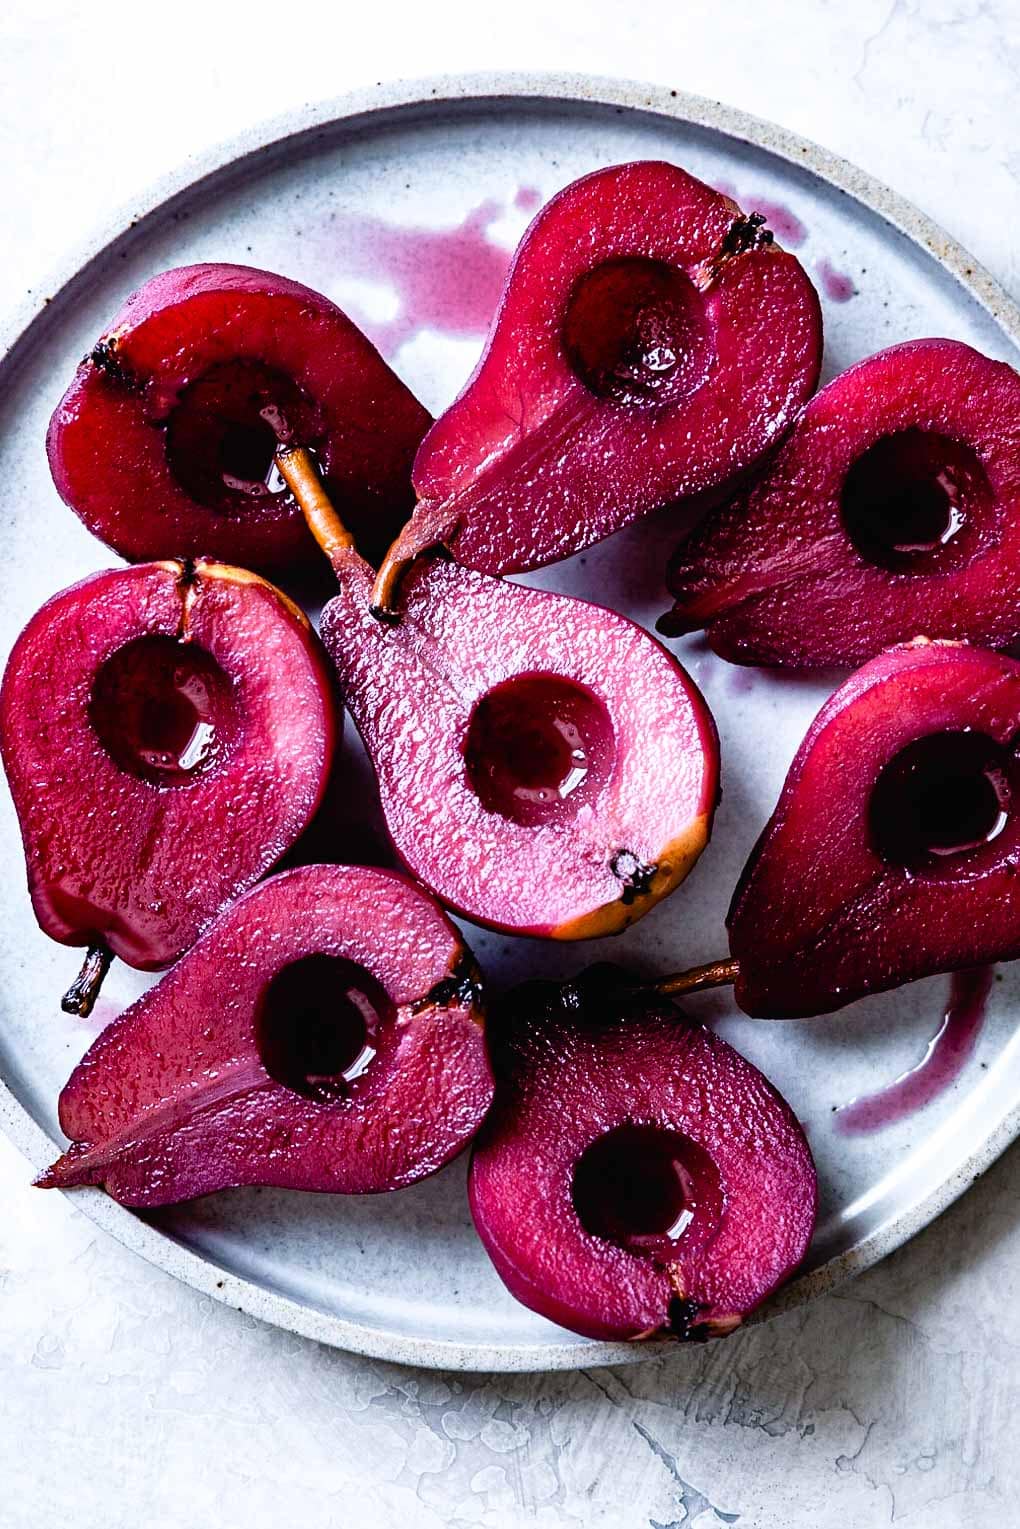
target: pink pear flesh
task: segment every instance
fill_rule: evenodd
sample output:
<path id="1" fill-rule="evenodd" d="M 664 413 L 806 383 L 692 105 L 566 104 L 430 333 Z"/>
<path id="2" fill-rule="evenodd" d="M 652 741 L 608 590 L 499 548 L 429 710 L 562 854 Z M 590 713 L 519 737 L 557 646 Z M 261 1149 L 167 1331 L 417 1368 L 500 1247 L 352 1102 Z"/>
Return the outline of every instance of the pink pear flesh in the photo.
<path id="1" fill-rule="evenodd" d="M 755 230 L 732 201 L 672 164 L 639 162 L 598 170 L 564 189 L 537 215 L 518 248 L 483 356 L 461 395 L 428 432 L 414 464 L 418 509 L 402 540 L 406 552 L 440 539 L 462 564 L 493 574 L 531 569 L 572 554 L 660 505 L 715 489 L 739 477 L 778 442 L 817 383 L 821 354 L 821 318 L 817 295 L 798 261 Z M 746 249 L 733 235 L 751 229 Z"/>
<path id="2" fill-rule="evenodd" d="M 434 1172 L 460 1151 L 476 1130 L 491 1100 L 492 1082 L 485 1050 L 473 963 L 454 926 L 429 896 L 401 875 L 358 867 L 309 866 L 276 875 L 237 901 L 178 965 L 101 1034 L 72 1075 L 60 1096 L 60 1123 L 72 1145 L 39 1181 L 44 1188 L 101 1185 L 122 1204 L 153 1208 L 239 1185 L 265 1185 L 340 1193 L 376 1193 L 401 1187 Z M 260 1018 L 271 981 L 286 968 L 311 956 L 334 958 L 362 976 L 360 986 L 383 993 L 367 1064 L 347 1081 L 316 1080 L 317 1098 L 270 1075 L 260 1052 Z M 321 995 L 326 1011 L 345 998 L 341 988 Z M 287 1033 L 285 1012 L 283 1040 L 299 1046 L 302 1036 Z"/>
<path id="3" fill-rule="evenodd" d="M 303 614 L 273 586 L 243 570 L 201 560 L 193 565 L 167 561 L 98 573 L 55 596 L 33 617 L 14 646 L 0 690 L 0 745 L 24 841 L 29 887 L 38 924 L 51 938 L 71 946 L 101 943 L 132 966 L 153 971 L 176 961 L 220 910 L 264 875 L 308 826 L 324 793 L 336 740 L 337 720 L 331 675 L 320 645 Z M 211 709 L 196 742 L 209 752 L 192 767 L 153 763 L 140 774 L 99 735 L 96 705 L 104 674 L 150 643 L 161 675 L 164 652 L 177 653 L 182 667 L 201 662 L 200 686 Z M 100 710 L 116 736 L 134 692 L 123 676 Z M 141 725 L 159 733 L 166 720 L 166 691 L 150 702 L 142 695 Z M 188 675 L 173 698 L 187 702 Z"/>
<path id="4" fill-rule="evenodd" d="M 370 571 L 351 553 L 337 564 L 340 592 L 323 611 L 320 633 L 339 674 L 341 691 L 373 761 L 389 835 L 405 865 L 447 905 L 480 924 L 524 934 L 570 939 L 615 933 L 642 915 L 684 878 L 707 842 L 718 793 L 718 746 L 713 720 L 694 683 L 658 643 L 630 621 L 592 604 L 495 580 L 434 557 L 414 565 L 403 587 L 399 623 L 384 625 L 369 614 Z M 584 759 L 585 780 L 561 797 L 506 812 L 492 806 L 487 789 L 498 792 L 516 741 L 499 730 L 472 729 L 480 705 L 509 682 L 524 702 L 529 690 L 571 689 L 592 731 L 574 739 Z M 522 751 L 528 747 L 535 714 L 519 717 Z M 478 764 L 471 750 L 478 733 L 491 753 Z"/>
<path id="5" fill-rule="evenodd" d="M 94 534 L 130 561 L 173 556 L 214 556 L 261 570 L 316 563 L 318 554 L 294 499 L 270 478 L 277 436 L 314 449 L 325 480 L 369 556 L 382 552 L 406 518 L 412 506 L 410 463 L 431 418 L 356 326 L 330 300 L 294 280 L 244 266 L 208 263 L 168 270 L 152 278 L 128 298 L 80 367 L 51 419 L 47 445 L 57 491 Z"/>
<path id="6" fill-rule="evenodd" d="M 859 664 L 892 644 L 924 634 L 1007 648 L 1020 640 L 1020 375 L 955 340 L 933 339 L 905 343 L 870 357 L 831 382 L 807 406 L 760 482 L 714 513 L 676 550 L 668 577 L 676 605 L 658 624 L 667 636 L 705 627 L 711 648 L 732 662 L 807 667 Z"/>
<path id="7" fill-rule="evenodd" d="M 490 1029 L 497 1088 L 493 1107 L 472 1153 L 469 1186 L 471 1210 L 480 1236 L 504 1284 L 527 1307 L 591 1339 L 640 1339 L 671 1332 L 681 1338 L 724 1336 L 794 1270 L 807 1252 L 816 1214 L 817 1184 L 807 1140 L 789 1108 L 765 1078 L 713 1032 L 690 1023 L 669 1001 L 627 992 L 618 972 L 594 967 L 577 985 L 582 996 L 564 1004 L 564 989 L 529 983 L 509 998 Z M 675 1154 L 684 1211 L 674 1227 L 663 1230 L 661 1217 L 650 1235 L 640 1225 L 650 1183 L 641 1179 L 643 1141 L 664 1140 Z M 588 1204 L 577 1198 L 584 1155 L 609 1149 L 601 1165 L 605 1196 L 620 1201 L 620 1185 L 613 1186 L 612 1143 L 623 1137 L 639 1144 L 639 1156 L 630 1160 L 617 1215 L 637 1217 L 634 1239 L 605 1235 L 611 1214 L 599 1210 L 600 1179 L 584 1186 Z"/>
<path id="8" fill-rule="evenodd" d="M 860 997 L 929 975 L 1020 956 L 1020 913 L 1014 891 L 1020 866 L 1020 780 L 1014 746 L 1020 731 L 1020 662 L 960 643 L 920 641 L 892 648 L 862 667 L 834 693 L 816 718 L 796 755 L 775 810 L 743 873 L 728 916 L 730 948 L 740 965 L 734 995 L 745 1012 L 760 1017 L 802 1017 L 834 1011 Z M 934 834 L 934 848 L 909 844 L 908 829 L 916 818 Z M 875 788 L 905 765 L 894 798 Z M 981 747 L 977 762 L 960 766 L 959 755 Z"/>

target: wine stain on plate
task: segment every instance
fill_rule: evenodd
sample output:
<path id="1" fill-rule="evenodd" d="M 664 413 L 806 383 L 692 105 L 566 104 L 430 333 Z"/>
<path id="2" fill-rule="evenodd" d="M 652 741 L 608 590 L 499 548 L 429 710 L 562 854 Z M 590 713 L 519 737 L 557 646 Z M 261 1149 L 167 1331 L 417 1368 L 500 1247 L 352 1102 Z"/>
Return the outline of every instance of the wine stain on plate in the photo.
<path id="1" fill-rule="evenodd" d="M 734 697 L 742 697 L 751 694 L 755 688 L 755 673 L 748 667 L 734 666 L 727 676 L 727 689 L 729 694 Z"/>
<path id="2" fill-rule="evenodd" d="M 492 240 L 489 231 L 514 212 L 532 213 L 542 202 L 541 193 L 534 187 L 520 187 L 509 203 L 489 198 L 470 210 L 459 224 L 449 228 L 403 226 L 373 217 L 353 214 L 343 218 L 338 274 L 390 289 L 397 298 L 396 313 L 383 320 L 372 317 L 353 296 L 345 304 L 382 354 L 390 359 L 423 329 L 459 339 L 485 335 L 499 300 L 513 251 Z"/>
<path id="3" fill-rule="evenodd" d="M 843 1134 L 863 1134 L 877 1131 L 902 1120 L 922 1109 L 952 1085 L 973 1053 L 983 1023 L 994 974 L 994 967 L 980 967 L 953 974 L 948 1002 L 940 1026 L 919 1062 L 877 1093 L 856 1097 L 836 1111 L 836 1127 Z"/>
<path id="4" fill-rule="evenodd" d="M 819 262 L 816 269 L 825 296 L 833 302 L 844 303 L 852 299 L 856 294 L 856 288 L 850 276 L 834 267 L 830 261 L 824 259 Z"/>

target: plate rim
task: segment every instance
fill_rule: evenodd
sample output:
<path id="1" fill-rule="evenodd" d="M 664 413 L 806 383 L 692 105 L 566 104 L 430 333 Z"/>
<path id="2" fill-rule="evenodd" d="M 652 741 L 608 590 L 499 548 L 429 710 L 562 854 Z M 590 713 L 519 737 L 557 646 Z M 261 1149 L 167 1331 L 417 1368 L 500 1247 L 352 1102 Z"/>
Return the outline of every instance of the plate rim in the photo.
<path id="1" fill-rule="evenodd" d="M 485 71 L 382 82 L 279 114 L 190 157 L 111 215 L 48 275 L 0 326 L 0 397 L 11 387 L 26 353 L 51 330 L 92 271 L 116 246 L 127 247 L 139 231 L 174 202 L 268 152 L 341 123 L 370 125 L 409 111 L 503 101 L 541 103 L 647 114 L 720 134 L 773 155 L 854 199 L 936 260 L 1020 349 L 1020 305 L 957 240 L 906 198 L 844 158 L 787 129 L 722 102 L 668 87 L 603 76 L 525 71 Z M 367 1357 L 435 1369 L 499 1373 L 553 1372 L 638 1362 L 678 1351 L 670 1340 L 639 1344 L 575 1340 L 556 1344 L 469 1342 L 404 1336 L 345 1318 L 232 1272 L 96 1189 L 75 1190 L 73 1206 L 131 1251 L 210 1298 L 300 1336 Z M 1020 1133 L 1020 1098 L 989 1137 L 908 1213 L 891 1219 L 852 1247 L 787 1285 L 752 1316 L 755 1324 L 821 1296 L 899 1248 L 956 1200 Z M 46 1167 L 57 1147 L 5 1080 L 0 1078 L 0 1128 L 37 1171 Z"/>

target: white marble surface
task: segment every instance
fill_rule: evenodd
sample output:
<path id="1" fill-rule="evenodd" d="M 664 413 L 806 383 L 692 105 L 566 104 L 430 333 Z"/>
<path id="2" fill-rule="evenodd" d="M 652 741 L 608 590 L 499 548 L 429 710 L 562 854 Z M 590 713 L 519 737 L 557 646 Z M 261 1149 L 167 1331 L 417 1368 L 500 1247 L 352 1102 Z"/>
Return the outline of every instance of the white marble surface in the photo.
<path id="1" fill-rule="evenodd" d="M 967 1197 L 910 1246 L 838 1295 L 727 1343 L 624 1370 L 517 1379 L 425 1375 L 325 1351 L 225 1311 L 130 1257 L 59 1198 L 31 1191 L 24 1161 L 0 1142 L 0 1526 L 28 1529 L 72 1519 L 81 1529 L 202 1526 L 462 1525 L 738 1525 L 759 1529 L 903 1523 L 929 1529 L 1016 1524 L 1020 1487 L 1014 1420 L 1020 1399 L 1019 1154 L 1011 1151 Z M 384 77 L 483 67 L 570 69 L 644 77 L 734 102 L 828 144 L 894 184 L 957 234 L 1015 293 L 1020 292 L 1020 156 L 1013 134 L 1020 77 L 1020 11 L 1015 0 L 861 0 L 853 7 L 810 0 L 619 4 L 520 0 L 505 12 L 466 4 L 383 6 L 352 15 L 337 5 L 227 6 L 185 0 L 172 9 L 9 1 L 0 17 L 0 184 L 7 236 L 0 248 L 0 307 L 13 307 L 69 245 L 161 172 L 253 119 Z"/>

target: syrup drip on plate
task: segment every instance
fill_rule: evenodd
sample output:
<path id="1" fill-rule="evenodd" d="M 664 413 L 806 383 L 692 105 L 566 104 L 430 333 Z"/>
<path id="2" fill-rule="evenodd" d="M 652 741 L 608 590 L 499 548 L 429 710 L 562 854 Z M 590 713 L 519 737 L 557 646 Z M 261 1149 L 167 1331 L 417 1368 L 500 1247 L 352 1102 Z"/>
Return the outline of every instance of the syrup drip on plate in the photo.
<path id="1" fill-rule="evenodd" d="M 823 259 L 818 263 L 817 272 L 824 295 L 831 301 L 841 304 L 850 300 L 856 295 L 856 288 L 851 277 L 835 268 L 829 260 Z"/>
<path id="2" fill-rule="evenodd" d="M 892 1125 L 919 1111 L 948 1089 L 961 1073 L 972 1055 L 985 1018 L 986 1006 L 994 975 L 994 967 L 980 967 L 953 974 L 947 1006 L 940 1026 L 919 1062 L 877 1093 L 855 1097 L 836 1112 L 836 1126 L 839 1133 L 851 1135 L 871 1133 Z"/>

